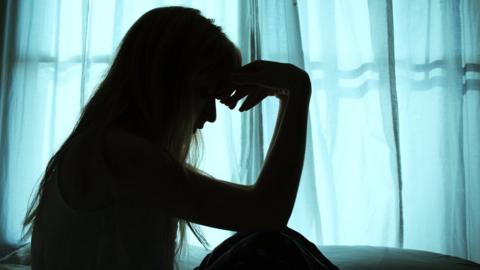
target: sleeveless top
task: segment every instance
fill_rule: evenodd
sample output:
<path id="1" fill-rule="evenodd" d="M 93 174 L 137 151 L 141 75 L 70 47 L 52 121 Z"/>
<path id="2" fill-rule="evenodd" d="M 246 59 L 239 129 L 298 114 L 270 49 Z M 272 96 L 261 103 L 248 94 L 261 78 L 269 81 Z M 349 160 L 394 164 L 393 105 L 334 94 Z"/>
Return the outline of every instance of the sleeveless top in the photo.
<path id="1" fill-rule="evenodd" d="M 113 205 L 101 210 L 89 211 L 82 211 L 71 208 L 63 198 L 61 194 L 58 182 L 59 174 L 58 162 L 48 180 L 45 193 L 41 200 L 33 227 L 31 244 L 32 270 L 45 270 L 76 269 L 80 270 L 109 269 L 142 269 L 169 270 L 173 269 L 175 241 L 177 226 L 176 220 L 161 213 L 153 208 L 136 209 L 126 209 Z"/>

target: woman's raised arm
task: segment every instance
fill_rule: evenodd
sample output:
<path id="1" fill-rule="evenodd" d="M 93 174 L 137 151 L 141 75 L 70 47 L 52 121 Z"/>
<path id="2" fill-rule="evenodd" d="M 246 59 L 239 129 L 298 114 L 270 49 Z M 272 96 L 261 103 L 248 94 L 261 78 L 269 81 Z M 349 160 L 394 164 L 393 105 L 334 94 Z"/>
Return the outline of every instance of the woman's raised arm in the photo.
<path id="1" fill-rule="evenodd" d="M 143 207 L 156 208 L 161 212 L 196 223 L 212 227 L 236 231 L 264 231 L 279 230 L 281 225 L 279 217 L 270 209 L 271 205 L 253 186 L 243 186 L 216 179 L 188 170 L 184 170 L 181 165 L 177 163 L 162 149 L 158 149 L 148 141 L 131 133 L 121 132 L 111 132 L 105 136 L 105 156 L 117 186 L 114 191 L 119 199 L 116 203 L 127 208 Z"/>

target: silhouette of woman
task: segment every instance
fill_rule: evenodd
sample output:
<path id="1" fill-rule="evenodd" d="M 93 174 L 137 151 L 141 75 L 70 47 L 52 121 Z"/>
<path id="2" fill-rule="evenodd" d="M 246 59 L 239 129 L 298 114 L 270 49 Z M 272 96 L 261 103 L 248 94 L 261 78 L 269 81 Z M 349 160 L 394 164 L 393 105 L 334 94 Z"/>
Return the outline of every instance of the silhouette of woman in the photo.
<path id="1" fill-rule="evenodd" d="M 24 228 L 29 228 L 23 239 L 31 235 L 32 269 L 172 269 L 176 266 L 175 257 L 182 249 L 187 224 L 203 245 L 207 242 L 191 222 L 238 232 L 213 250 L 196 269 L 337 269 L 307 239 L 286 226 L 292 210 L 298 188 L 304 156 L 306 127 L 310 94 L 310 79 L 304 71 L 292 65 L 265 61 L 255 61 L 242 67 L 240 52 L 212 21 L 201 16 L 198 10 L 181 7 L 155 8 L 146 13 L 133 25 L 124 38 L 108 73 L 83 111 L 73 131 L 49 162 L 39 188 L 24 220 Z M 276 96 L 281 105 L 272 143 L 265 163 L 255 185 L 248 186 L 235 184 L 212 177 L 195 168 L 195 159 L 190 148 L 196 149 L 202 127 L 207 121 L 214 122 L 216 118 L 215 98 L 233 110 L 239 100 L 246 97 L 240 111 L 248 110 L 268 96 Z"/>

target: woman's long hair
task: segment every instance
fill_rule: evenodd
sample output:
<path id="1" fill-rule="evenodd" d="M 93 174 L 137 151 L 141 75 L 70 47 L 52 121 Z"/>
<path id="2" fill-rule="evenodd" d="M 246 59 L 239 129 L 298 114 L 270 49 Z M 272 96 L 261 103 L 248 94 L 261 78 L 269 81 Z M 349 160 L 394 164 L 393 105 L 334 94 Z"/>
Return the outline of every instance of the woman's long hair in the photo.
<path id="1" fill-rule="evenodd" d="M 233 43 L 227 39 L 220 27 L 214 25 L 213 21 L 202 16 L 198 10 L 184 7 L 166 7 L 151 10 L 138 19 L 129 30 L 120 45 L 109 71 L 84 109 L 72 132 L 48 163 L 36 194 L 28 209 L 23 224 L 24 233 L 23 240 L 31 236 L 50 176 L 58 161 L 75 136 L 87 132 L 93 135 L 98 143 L 104 131 L 115 124 L 127 125 L 134 131 L 158 146 L 163 147 L 184 170 L 192 170 L 203 173 L 196 168 L 201 132 L 193 133 L 194 128 L 192 106 L 194 101 L 192 92 L 199 89 L 198 78 L 207 76 L 217 81 L 220 88 L 226 82 L 221 79 L 227 77 L 227 72 L 239 67 L 241 63 L 240 53 Z M 187 224 L 197 238 L 204 246 L 208 244 L 198 228 L 187 221 L 178 219 L 178 231 L 180 235 L 175 255 L 179 254 L 183 247 Z"/>

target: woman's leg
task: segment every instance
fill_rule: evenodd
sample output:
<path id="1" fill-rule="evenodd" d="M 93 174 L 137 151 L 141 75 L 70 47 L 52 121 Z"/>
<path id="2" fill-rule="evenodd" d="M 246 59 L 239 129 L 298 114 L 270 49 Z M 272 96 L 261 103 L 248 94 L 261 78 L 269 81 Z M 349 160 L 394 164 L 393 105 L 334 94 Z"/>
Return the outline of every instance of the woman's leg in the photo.
<path id="1" fill-rule="evenodd" d="M 288 227 L 287 227 L 285 231 L 283 232 L 292 238 L 296 243 L 301 245 L 303 251 L 311 256 L 327 267 L 326 269 L 338 269 L 338 267 L 333 264 L 329 259 L 324 256 L 315 244 L 311 242 L 298 232 Z"/>
<path id="2" fill-rule="evenodd" d="M 309 241 L 299 233 L 287 227 L 283 231 L 277 232 L 267 232 L 237 233 L 227 239 L 220 244 L 210 253 L 204 258 L 202 262 L 195 270 L 246 269 L 252 270 L 269 268 L 270 269 L 293 269 L 297 270 L 304 269 L 338 269 L 326 258 L 321 253 L 315 245 Z"/>

